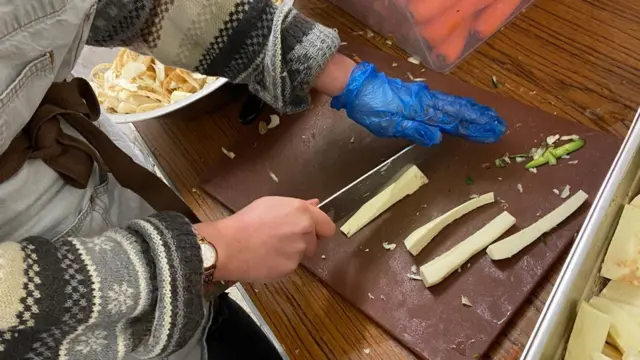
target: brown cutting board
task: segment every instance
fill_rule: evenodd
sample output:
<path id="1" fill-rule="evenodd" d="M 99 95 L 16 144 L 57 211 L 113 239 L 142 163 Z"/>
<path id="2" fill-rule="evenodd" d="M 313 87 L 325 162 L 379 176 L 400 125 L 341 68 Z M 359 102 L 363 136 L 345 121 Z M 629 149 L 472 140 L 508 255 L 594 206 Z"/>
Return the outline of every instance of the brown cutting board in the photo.
<path id="1" fill-rule="evenodd" d="M 346 51 L 374 63 L 382 70 L 399 77 L 412 70 L 415 76 L 426 77 L 432 88 L 470 97 L 495 108 L 508 121 L 509 131 L 499 143 L 489 145 L 473 143 L 452 137 L 445 137 L 440 145 L 425 150 L 425 160 L 418 166 L 431 181 L 416 193 L 398 203 L 349 240 L 341 234 L 322 241 L 315 257 L 304 260 L 304 266 L 373 319 L 395 337 L 422 358 L 433 360 L 471 359 L 484 352 L 554 263 L 568 247 L 579 229 L 621 142 L 609 135 L 557 117 L 537 109 L 463 83 L 451 77 L 430 72 L 418 73 L 418 67 L 365 46 L 350 44 Z M 344 113 L 330 110 L 327 97 L 314 96 L 313 108 L 302 114 L 282 117 L 280 126 L 260 137 L 255 128 L 231 149 L 237 155 L 234 160 L 226 159 L 206 174 L 203 188 L 235 212 L 261 196 L 274 195 L 325 199 L 405 147 L 404 141 L 377 139 L 345 117 Z M 508 235 L 527 226 L 564 202 L 552 189 L 561 189 L 570 184 L 573 193 L 580 188 L 590 195 L 588 203 L 557 228 L 509 260 L 492 262 L 483 251 L 441 283 L 428 289 L 420 281 L 410 280 L 407 276 L 412 265 L 421 265 L 441 254 L 472 234 L 505 209 L 518 219 Z M 554 166 L 543 166 L 534 174 L 515 163 L 506 168 L 484 167 L 506 153 L 522 153 L 537 145 L 548 135 L 555 134 L 578 134 L 588 142 L 585 148 Z M 413 230 L 467 200 L 473 194 L 482 194 L 491 191 L 501 200 L 470 213 L 444 229 L 418 257 L 412 257 L 402 242 Z M 382 242 L 396 243 L 398 247 L 390 252 L 383 248 Z M 461 296 L 466 296 L 474 306 L 468 307 L 461 305 Z"/>

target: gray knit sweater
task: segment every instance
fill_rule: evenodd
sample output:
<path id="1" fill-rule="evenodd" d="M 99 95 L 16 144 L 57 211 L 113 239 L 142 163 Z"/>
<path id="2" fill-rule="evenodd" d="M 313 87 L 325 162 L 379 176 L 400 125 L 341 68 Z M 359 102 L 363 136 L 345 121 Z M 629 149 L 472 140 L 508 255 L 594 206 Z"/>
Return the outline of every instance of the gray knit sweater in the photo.
<path id="1" fill-rule="evenodd" d="M 192 227 L 182 215 L 167 213 L 131 221 L 125 228 L 115 228 L 93 238 L 63 238 L 54 240 L 36 237 L 17 240 L 0 239 L 0 359 L 88 359 L 113 360 L 132 353 L 142 358 L 170 355 L 183 347 L 195 334 L 203 319 L 202 276 L 202 259 Z M 308 92 L 314 78 L 337 49 L 339 41 L 336 33 L 309 20 L 294 10 L 289 0 L 277 6 L 269 0 L 98 0 L 88 40 L 88 44 L 107 47 L 126 46 L 154 56 L 164 63 L 249 84 L 252 91 L 283 112 L 303 111 L 309 104 Z"/>

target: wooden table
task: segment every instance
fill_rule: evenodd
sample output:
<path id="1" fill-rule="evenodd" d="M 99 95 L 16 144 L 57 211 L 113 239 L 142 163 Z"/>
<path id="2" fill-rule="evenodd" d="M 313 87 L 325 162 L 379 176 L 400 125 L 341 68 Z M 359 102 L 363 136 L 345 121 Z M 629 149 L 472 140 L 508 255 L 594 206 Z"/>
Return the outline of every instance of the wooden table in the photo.
<path id="1" fill-rule="evenodd" d="M 452 75 L 476 86 L 492 89 L 491 76 L 495 76 L 504 86 L 495 91 L 562 116 L 612 133 L 621 138 L 626 134 L 640 99 L 640 41 L 639 2 L 620 0 L 539 0 L 497 35 L 479 48 L 453 71 Z M 256 305 L 292 359 L 406 359 L 414 357 L 367 318 L 303 269 L 299 269 L 286 279 L 270 284 L 244 284 Z M 198 189 L 199 176 L 221 155 L 220 146 L 230 146 L 237 136 L 239 127 L 235 118 L 226 114 L 207 114 L 195 116 L 192 108 L 188 116 L 138 123 L 136 127 L 181 195 L 202 219 L 213 220 L 225 216 L 226 210 Z M 560 263 L 550 277 L 541 284 L 529 302 L 514 319 L 505 333 L 495 344 L 489 356 L 493 359 L 515 359 L 519 357 L 538 318 L 560 269 Z M 356 36 L 383 50 L 405 58 L 407 54 L 395 46 L 386 46 L 383 36 L 356 35 L 365 28 L 361 23 L 325 0 L 297 0 L 296 7 L 309 17 L 338 30 L 343 41 L 356 41 Z"/>

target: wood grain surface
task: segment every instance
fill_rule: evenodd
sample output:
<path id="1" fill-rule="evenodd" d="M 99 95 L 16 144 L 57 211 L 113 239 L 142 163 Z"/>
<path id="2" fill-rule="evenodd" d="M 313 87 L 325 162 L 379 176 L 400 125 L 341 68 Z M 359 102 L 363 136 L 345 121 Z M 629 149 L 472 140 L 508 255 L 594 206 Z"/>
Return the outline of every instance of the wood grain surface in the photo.
<path id="1" fill-rule="evenodd" d="M 463 61 L 451 74 L 464 81 L 486 89 L 493 89 L 490 76 L 495 76 L 504 86 L 494 90 L 545 110 L 622 137 L 627 133 L 640 98 L 640 24 L 637 20 L 640 3 L 621 0 L 537 0 L 534 4 L 499 33 Z M 254 302 L 292 359 L 412 359 L 412 355 L 363 315 L 305 271 L 299 270 L 284 280 L 269 284 L 245 284 Z M 213 114 L 207 112 L 208 106 L 206 97 L 194 106 L 166 118 L 136 124 L 137 129 L 150 147 L 164 170 L 188 203 L 203 220 L 219 219 L 227 214 L 226 210 L 198 189 L 199 175 L 223 155 L 219 147 L 231 145 L 245 129 L 236 121 L 237 106 Z M 504 360 L 517 359 L 526 343 L 557 277 L 560 265 L 538 289 L 493 347 L 489 358 Z M 360 22 L 325 0 L 298 0 L 295 5 L 304 14 L 326 25 L 337 29 L 343 41 L 363 41 L 402 58 L 409 57 L 400 48 L 386 45 L 384 34 L 357 35 L 366 28 Z"/>

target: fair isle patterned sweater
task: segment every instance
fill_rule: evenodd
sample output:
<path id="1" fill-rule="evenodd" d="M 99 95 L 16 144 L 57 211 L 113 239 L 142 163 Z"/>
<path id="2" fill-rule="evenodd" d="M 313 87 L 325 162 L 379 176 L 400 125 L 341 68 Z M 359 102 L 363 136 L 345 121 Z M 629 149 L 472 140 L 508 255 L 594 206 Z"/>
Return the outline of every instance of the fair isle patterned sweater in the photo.
<path id="1" fill-rule="evenodd" d="M 185 345 L 196 332 L 204 315 L 202 291 L 202 257 L 191 225 L 181 214 L 155 214 L 144 220 L 133 220 L 126 228 L 110 230 L 93 238 L 63 238 L 53 241 L 39 237 L 30 237 L 17 242 L 0 243 L 0 359 L 116 359 L 132 352 L 143 358 L 173 353 Z"/>
<path id="2" fill-rule="evenodd" d="M 88 359 L 113 360 L 131 354 L 144 358 L 167 356 L 182 348 L 195 334 L 203 319 L 202 276 L 202 260 L 195 236 L 188 221 L 180 215 L 166 213 L 132 221 L 124 228 L 115 228 L 93 238 L 70 238 L 50 239 L 31 237 L 16 241 L 0 242 L 0 359 Z M 164 63 L 197 71 L 204 74 L 227 77 L 234 82 L 249 84 L 251 90 L 283 113 L 305 110 L 309 103 L 308 91 L 314 78 L 338 48 L 339 40 L 336 33 L 307 19 L 292 8 L 292 0 L 276 6 L 269 0 L 97 0 L 88 41 L 90 45 L 109 47 L 125 46 L 154 56 Z"/>

